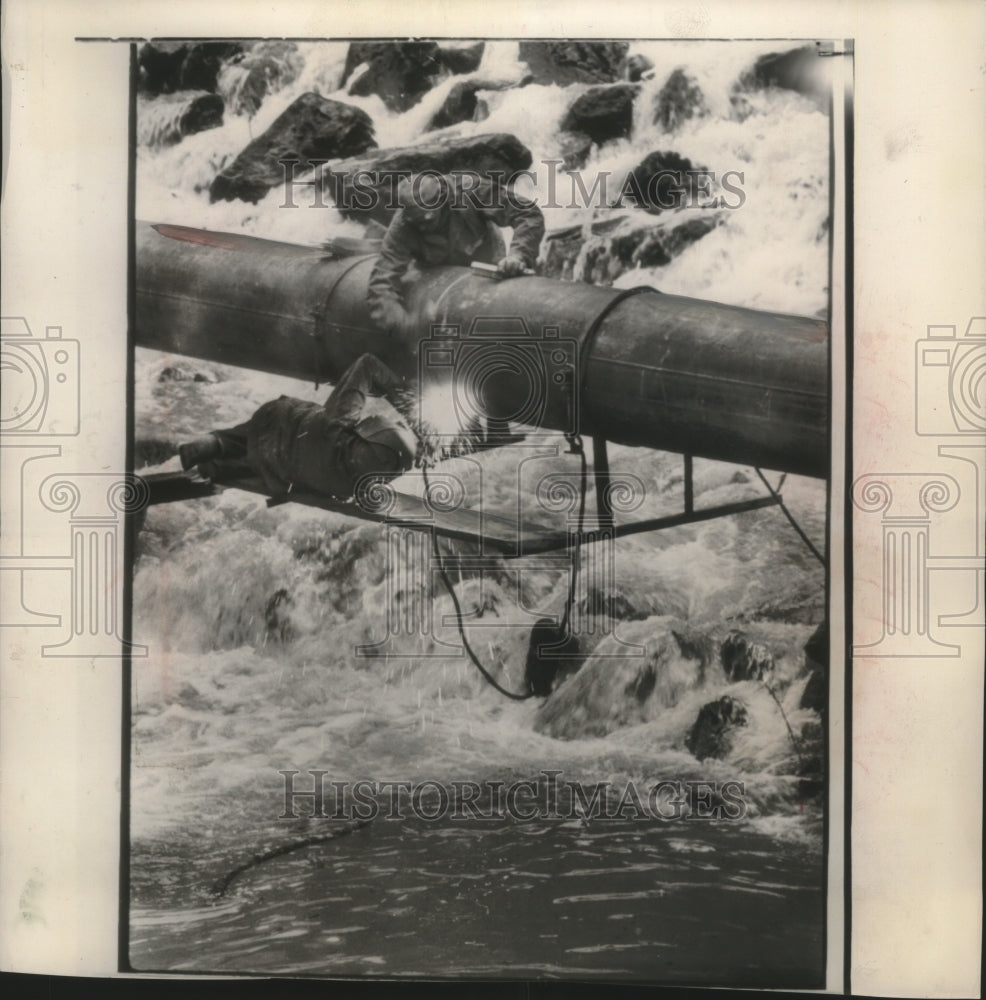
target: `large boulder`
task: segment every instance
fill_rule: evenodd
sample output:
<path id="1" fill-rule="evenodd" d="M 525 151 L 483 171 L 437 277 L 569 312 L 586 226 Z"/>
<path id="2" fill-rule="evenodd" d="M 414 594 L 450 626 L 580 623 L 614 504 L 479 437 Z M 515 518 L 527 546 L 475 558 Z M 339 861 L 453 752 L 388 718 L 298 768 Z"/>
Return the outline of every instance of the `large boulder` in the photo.
<path id="1" fill-rule="evenodd" d="M 613 255 L 624 265 L 624 270 L 640 267 L 652 267 L 665 266 L 685 249 L 718 227 L 722 221 L 722 214 L 717 211 L 694 216 L 675 225 L 665 224 L 638 230 L 625 236 L 616 236 L 612 242 Z"/>
<path id="2" fill-rule="evenodd" d="M 630 171 L 624 184 L 621 200 L 625 203 L 634 204 L 654 214 L 673 208 L 682 207 L 693 199 L 700 183 L 693 173 L 703 169 L 687 158 L 672 151 L 656 151 L 651 153 L 639 164 Z"/>
<path id="3" fill-rule="evenodd" d="M 719 226 L 725 217 L 721 211 L 692 214 L 682 222 L 672 215 L 670 222 L 658 222 L 649 226 L 632 225 L 625 217 L 593 223 L 588 238 L 580 225 L 549 233 L 545 240 L 542 253 L 542 273 L 547 276 L 608 286 L 629 269 L 664 266 L 690 246 Z"/>
<path id="4" fill-rule="evenodd" d="M 741 631 L 733 630 L 727 635 L 720 648 L 720 655 L 722 666 L 727 678 L 734 682 L 750 680 L 765 681 L 774 673 L 775 665 L 773 654 L 766 646 L 753 640 Z"/>
<path id="5" fill-rule="evenodd" d="M 343 74 L 343 83 L 349 80 L 359 65 L 367 64 L 367 69 L 356 77 L 347 89 L 350 94 L 361 96 L 378 95 L 391 111 L 404 112 L 414 105 L 447 73 L 438 44 L 432 41 L 409 41 L 405 42 L 355 42 L 350 44 Z"/>
<path id="6" fill-rule="evenodd" d="M 735 730 L 747 724 L 747 711 L 742 702 L 728 695 L 724 695 L 716 701 L 705 704 L 702 708 L 685 741 L 687 749 L 699 760 L 714 759 L 724 759 L 732 748 Z"/>
<path id="7" fill-rule="evenodd" d="M 223 64 L 243 51 L 243 44 L 236 42 L 213 42 L 191 43 L 154 41 L 141 46 L 138 56 L 138 91 L 148 95 L 154 95 L 186 90 L 216 91 L 218 78 Z"/>
<path id="8" fill-rule="evenodd" d="M 242 44 L 234 42 L 204 42 L 190 45 L 187 55 L 182 64 L 179 81 L 180 89 L 217 91 L 218 78 L 225 63 L 239 54 L 242 49 Z"/>
<path id="9" fill-rule="evenodd" d="M 219 95 L 203 92 L 178 92 L 150 98 L 138 95 L 137 106 L 137 132 L 138 144 L 155 147 L 175 144 L 187 136 L 222 125 L 224 109 L 224 101 Z"/>
<path id="10" fill-rule="evenodd" d="M 582 133 L 590 137 L 593 142 L 601 144 L 613 139 L 629 137 L 632 129 L 634 100 L 640 89 L 637 84 L 618 84 L 610 86 L 593 87 L 578 97 L 566 114 L 561 125 L 562 130 Z"/>
<path id="11" fill-rule="evenodd" d="M 547 41 L 520 41 L 519 46 L 519 58 L 529 66 L 535 83 L 566 86 L 573 83 L 614 83 L 621 78 L 621 68 L 630 44 L 623 42 Z"/>
<path id="12" fill-rule="evenodd" d="M 591 647 L 590 637 L 570 634 L 562 630 L 552 618 L 541 618 L 531 630 L 525 666 L 525 680 L 529 692 L 536 696 L 546 696 L 563 681 L 581 668 Z"/>
<path id="13" fill-rule="evenodd" d="M 359 154 L 374 146 L 372 121 L 364 111 L 343 103 L 324 98 L 314 93 L 306 93 L 293 102 L 261 136 L 251 142 L 213 181 L 210 191 L 210 201 L 238 199 L 255 203 L 264 197 L 271 188 L 284 182 L 286 168 L 280 161 L 286 159 L 301 161 L 294 169 L 298 173 L 305 172 L 308 161 L 315 159 L 325 160 Z"/>
<path id="14" fill-rule="evenodd" d="M 268 41 L 255 44 L 250 51 L 233 58 L 223 68 L 217 82 L 218 89 L 223 96 L 231 113 L 254 116 L 267 94 L 276 92 L 294 81 L 302 70 L 304 62 L 294 43 L 279 41 Z"/>
<path id="15" fill-rule="evenodd" d="M 396 209 L 394 196 L 398 178 L 428 170 L 442 173 L 471 172 L 483 175 L 499 172 L 507 180 L 519 171 L 529 168 L 532 163 L 531 151 L 512 134 L 498 133 L 466 137 L 438 137 L 415 146 L 381 149 L 369 155 L 335 164 L 323 174 L 325 188 L 343 215 L 363 221 L 373 219 L 387 226 Z"/>
<path id="16" fill-rule="evenodd" d="M 690 76 L 680 67 L 672 72 L 655 99 L 653 120 L 664 132 L 671 133 L 677 130 L 683 122 L 694 118 L 706 116 L 709 112 L 703 93 L 696 80 Z"/>
<path id="17" fill-rule="evenodd" d="M 138 54 L 138 92 L 148 95 L 154 95 L 173 92 L 178 89 L 181 67 L 188 53 L 188 46 L 182 43 L 168 42 L 150 42 L 140 47 Z"/>
<path id="18" fill-rule="evenodd" d="M 717 227 L 720 221 L 719 214 L 710 213 L 691 218 L 675 225 L 669 224 L 638 228 L 585 247 L 580 268 L 573 268 L 573 275 L 578 280 L 594 284 L 609 286 L 621 275 L 632 269 L 666 266 L 674 257 Z"/>
<path id="19" fill-rule="evenodd" d="M 568 739 L 605 735 L 623 726 L 638 724 L 658 718 L 690 692 L 701 686 L 715 662 L 714 646 L 706 636 L 695 632 L 685 624 L 672 618 L 650 618 L 643 621 L 623 622 L 592 651 L 583 667 L 554 691 L 539 710 L 535 723 L 535 730 L 555 737 Z M 644 655 L 620 655 L 634 652 L 626 643 L 635 643 L 644 646 Z"/>

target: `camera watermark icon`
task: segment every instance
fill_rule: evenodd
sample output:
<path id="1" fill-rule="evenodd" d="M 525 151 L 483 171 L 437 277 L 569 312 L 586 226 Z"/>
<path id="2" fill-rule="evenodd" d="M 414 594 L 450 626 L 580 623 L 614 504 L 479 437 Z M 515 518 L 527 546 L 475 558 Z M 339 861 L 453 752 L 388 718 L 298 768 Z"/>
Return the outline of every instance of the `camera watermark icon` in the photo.
<path id="1" fill-rule="evenodd" d="M 2 388 L 2 403 L 0 407 L 0 432 L 4 435 L 71 436 L 78 435 L 80 423 L 79 341 L 62 337 L 61 326 L 47 326 L 44 337 L 35 337 L 24 317 L 3 317 L 0 321 L 0 384 Z"/>
<path id="2" fill-rule="evenodd" d="M 916 343 L 915 398 L 915 429 L 917 436 L 946 438 L 938 447 L 938 456 L 958 461 L 953 475 L 938 472 L 869 474 L 858 478 L 852 487 L 852 502 L 861 511 L 882 513 L 881 561 L 882 565 L 882 634 L 874 642 L 853 645 L 855 655 L 903 657 L 959 657 L 961 646 L 943 641 L 937 629 L 984 626 L 986 619 L 986 555 L 983 535 L 986 513 L 986 317 L 971 317 L 961 338 L 954 325 L 928 325 L 926 337 Z M 968 609 L 941 614 L 932 622 L 933 582 L 947 572 L 951 581 L 970 580 L 974 588 Z M 964 514 L 967 529 L 962 551 L 941 554 L 932 543 L 947 527 L 936 518 L 950 513 L 953 520 Z M 966 487 L 956 477 L 964 472 Z M 964 496 L 968 499 L 960 511 L 959 502 Z"/>
<path id="3" fill-rule="evenodd" d="M 986 435 L 986 317 L 974 317 L 969 321 L 963 337 L 958 337 L 955 326 L 927 326 L 927 338 L 917 342 L 916 377 L 916 431 L 921 436 Z"/>
<path id="4" fill-rule="evenodd" d="M 495 436 L 507 434 L 505 424 L 521 424 L 538 434 L 545 425 L 557 432 L 576 435 L 579 429 L 579 346 L 576 340 L 560 337 L 557 326 L 545 326 L 533 330 L 520 315 L 475 318 L 465 334 L 457 324 L 436 324 L 418 346 L 418 421 L 433 437 L 450 443 L 483 429 Z"/>

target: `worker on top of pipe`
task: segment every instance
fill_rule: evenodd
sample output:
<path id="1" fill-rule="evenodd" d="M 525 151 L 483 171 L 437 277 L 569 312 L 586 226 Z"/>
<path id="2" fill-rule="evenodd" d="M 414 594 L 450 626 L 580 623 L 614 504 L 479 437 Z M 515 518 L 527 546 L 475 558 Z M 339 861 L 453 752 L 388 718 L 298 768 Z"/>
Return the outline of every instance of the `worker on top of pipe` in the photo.
<path id="1" fill-rule="evenodd" d="M 474 261 L 497 265 L 497 274 L 502 278 L 518 276 L 533 267 L 545 229 L 542 213 L 536 203 L 522 197 L 497 182 L 473 174 L 447 175 L 428 173 L 404 179 L 398 187 L 398 201 L 401 206 L 391 222 L 369 282 L 368 295 L 371 317 L 379 327 L 393 333 L 404 333 L 410 321 L 404 306 L 402 283 L 412 263 L 422 267 L 449 265 L 467 266 Z M 497 226 L 514 229 L 509 254 Z"/>
<path id="2" fill-rule="evenodd" d="M 399 410 L 409 408 L 411 400 L 403 391 L 404 382 L 374 355 L 364 354 L 346 370 L 324 405 L 284 396 L 263 404 L 248 421 L 233 428 L 218 431 L 178 447 L 183 470 L 197 465 L 206 478 L 232 479 L 260 476 L 271 495 L 282 495 L 294 489 L 311 491 L 345 501 L 353 496 L 361 479 L 368 476 L 385 480 L 399 476 L 414 464 L 419 443 Z"/>

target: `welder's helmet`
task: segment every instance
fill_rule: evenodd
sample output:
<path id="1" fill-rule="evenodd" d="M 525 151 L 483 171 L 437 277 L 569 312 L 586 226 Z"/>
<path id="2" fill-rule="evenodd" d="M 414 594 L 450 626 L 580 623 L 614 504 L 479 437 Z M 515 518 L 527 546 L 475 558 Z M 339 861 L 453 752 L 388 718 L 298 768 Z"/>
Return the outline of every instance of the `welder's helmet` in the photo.
<path id="1" fill-rule="evenodd" d="M 396 454 L 395 470 L 403 471 L 412 467 L 417 452 L 418 442 L 414 433 L 401 416 L 386 400 L 370 396 L 364 409 L 364 414 L 354 428 L 357 434 L 365 441 L 371 444 L 385 447 Z"/>

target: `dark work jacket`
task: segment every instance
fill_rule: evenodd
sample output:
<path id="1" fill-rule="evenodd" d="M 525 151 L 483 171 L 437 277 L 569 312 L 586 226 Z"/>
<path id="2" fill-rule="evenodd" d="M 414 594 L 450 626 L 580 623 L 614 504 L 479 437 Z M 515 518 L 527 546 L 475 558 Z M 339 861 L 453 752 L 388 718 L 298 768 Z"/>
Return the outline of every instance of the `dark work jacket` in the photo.
<path id="1" fill-rule="evenodd" d="M 474 261 L 495 263 L 504 255 L 504 244 L 497 227 L 513 228 L 510 253 L 522 258 L 527 267 L 534 266 L 545 230 L 542 213 L 536 203 L 515 195 L 509 198 L 488 179 L 463 189 L 463 178 L 450 176 L 445 178 L 449 186 L 448 204 L 445 210 L 445 227 L 434 232 L 421 232 L 406 220 L 404 210 L 399 210 L 393 219 L 384 238 L 380 255 L 370 278 L 368 299 L 372 318 L 380 324 L 393 306 L 403 309 L 400 280 L 412 261 L 422 268 L 449 265 L 467 266 Z"/>
<path id="2" fill-rule="evenodd" d="M 359 478 L 371 473 L 390 478 L 403 471 L 397 454 L 389 448 L 365 441 L 356 430 L 358 424 L 345 424 L 331 418 L 322 405 L 285 396 L 262 405 L 250 420 L 247 439 L 248 462 L 262 477 L 268 489 L 275 494 L 287 493 L 292 488 L 325 494 L 344 500 L 352 497 Z"/>

